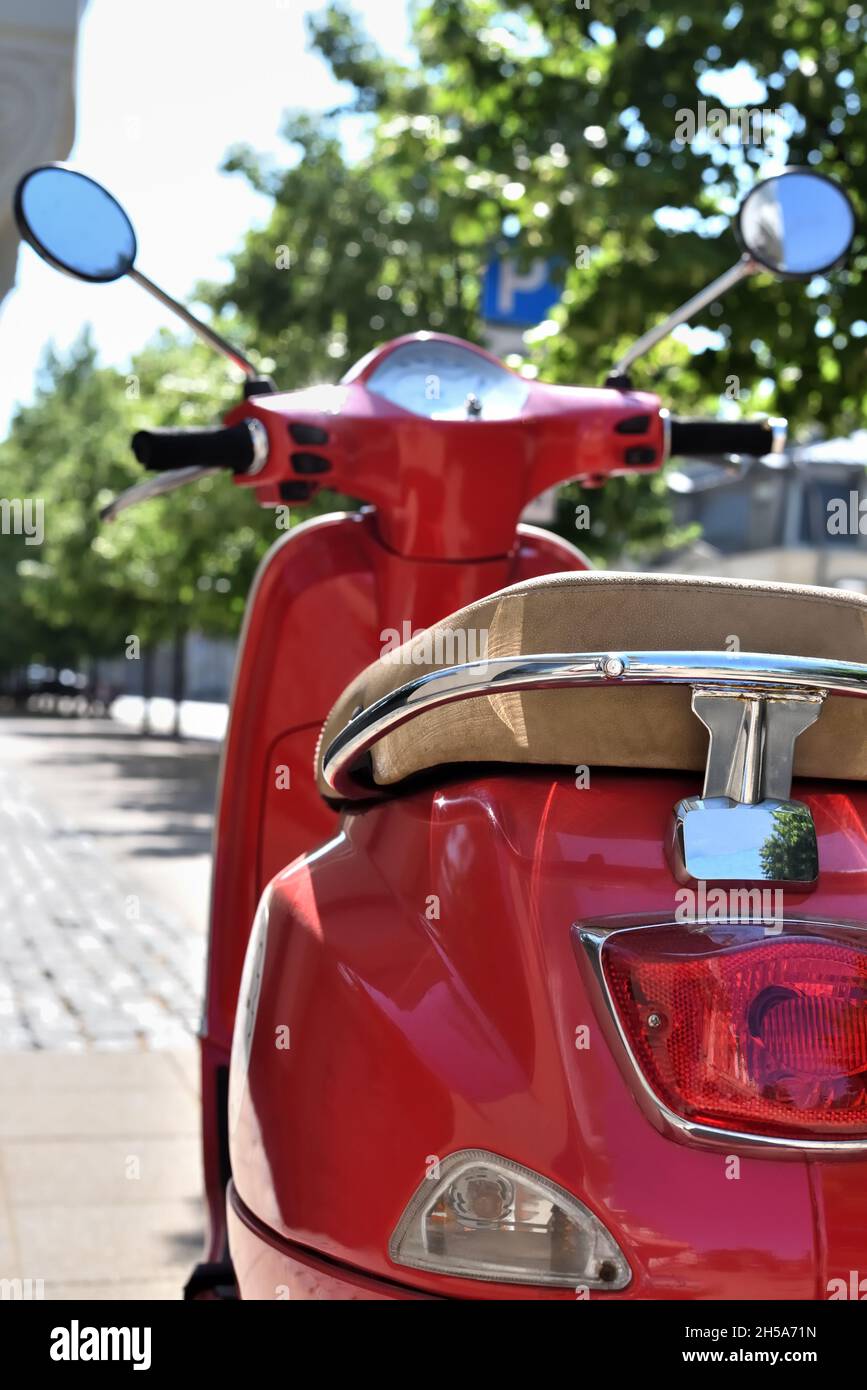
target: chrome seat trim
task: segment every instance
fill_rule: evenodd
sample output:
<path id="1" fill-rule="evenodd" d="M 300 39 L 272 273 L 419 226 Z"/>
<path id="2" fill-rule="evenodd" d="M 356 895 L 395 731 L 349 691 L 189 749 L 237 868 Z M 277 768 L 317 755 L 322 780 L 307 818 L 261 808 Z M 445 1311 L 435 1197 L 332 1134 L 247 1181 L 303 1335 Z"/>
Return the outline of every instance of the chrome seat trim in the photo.
<path id="1" fill-rule="evenodd" d="M 867 664 L 761 653 L 705 651 L 612 651 L 589 653 L 566 653 L 485 659 L 428 672 L 408 682 L 354 716 L 334 738 L 323 755 L 322 773 L 327 786 L 338 796 L 352 788 L 351 772 L 360 757 L 389 733 L 419 715 L 449 703 L 504 692 L 590 686 L 665 684 L 687 685 L 718 693 L 790 695 L 798 691 L 820 696 L 867 697 Z"/>

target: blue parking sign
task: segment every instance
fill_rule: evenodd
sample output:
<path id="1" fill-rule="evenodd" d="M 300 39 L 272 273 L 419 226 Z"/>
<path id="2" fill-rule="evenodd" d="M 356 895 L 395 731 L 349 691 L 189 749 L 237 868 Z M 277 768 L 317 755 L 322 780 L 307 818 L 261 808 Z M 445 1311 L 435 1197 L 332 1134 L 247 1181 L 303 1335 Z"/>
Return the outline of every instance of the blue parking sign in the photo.
<path id="1" fill-rule="evenodd" d="M 556 273 L 563 260 L 556 258 L 539 258 L 528 263 L 523 269 L 517 259 L 497 258 L 489 263 L 484 274 L 482 301 L 482 317 L 488 322 L 527 327 L 534 326 L 542 321 L 551 307 L 559 301 L 563 285 L 557 282 Z"/>

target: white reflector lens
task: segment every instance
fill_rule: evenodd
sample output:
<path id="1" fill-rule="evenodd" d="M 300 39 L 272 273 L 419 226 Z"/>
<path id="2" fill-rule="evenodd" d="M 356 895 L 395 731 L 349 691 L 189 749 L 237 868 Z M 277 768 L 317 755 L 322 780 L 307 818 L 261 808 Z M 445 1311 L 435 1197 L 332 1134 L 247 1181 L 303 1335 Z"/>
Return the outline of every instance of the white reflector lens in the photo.
<path id="1" fill-rule="evenodd" d="M 601 1222 L 581 1203 L 561 1187 L 507 1159 L 482 1150 L 464 1150 L 441 1161 L 438 1174 L 423 1181 L 406 1210 L 390 1242 L 389 1254 L 396 1263 L 448 1275 L 502 1282 L 620 1290 L 628 1284 L 632 1273 L 621 1251 Z"/>

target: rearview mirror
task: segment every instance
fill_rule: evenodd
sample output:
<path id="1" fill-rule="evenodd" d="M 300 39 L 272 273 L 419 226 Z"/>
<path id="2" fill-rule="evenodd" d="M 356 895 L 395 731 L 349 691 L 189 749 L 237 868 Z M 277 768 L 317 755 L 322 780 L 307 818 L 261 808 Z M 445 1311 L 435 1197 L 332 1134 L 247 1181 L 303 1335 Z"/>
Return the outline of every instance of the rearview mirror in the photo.
<path id="1" fill-rule="evenodd" d="M 759 182 L 745 197 L 738 212 L 737 231 L 744 252 L 736 263 L 643 335 L 619 358 L 606 379 L 607 386 L 622 390 L 630 385 L 628 373 L 632 364 L 673 331 L 747 277 L 764 268 L 786 278 L 807 278 L 837 267 L 848 253 L 856 230 L 854 210 L 846 193 L 832 179 L 808 169 L 790 169 Z"/>
<path id="2" fill-rule="evenodd" d="M 60 165 L 35 167 L 21 179 L 16 189 L 14 203 L 15 217 L 22 236 L 42 258 L 61 271 L 89 282 L 111 282 L 130 272 L 134 264 L 137 248 L 132 224 L 120 204 L 99 184 L 87 176 Z"/>
<path id="3" fill-rule="evenodd" d="M 134 230 L 126 212 L 108 191 L 91 178 L 61 164 L 38 166 L 21 177 L 14 194 L 14 214 L 20 233 L 41 258 L 60 271 L 89 282 L 109 283 L 126 275 L 175 314 L 211 346 L 222 353 L 263 391 L 274 389 L 268 378 L 260 378 L 255 365 L 240 351 L 142 273 L 135 265 L 137 246 Z"/>
<path id="4" fill-rule="evenodd" d="M 809 276 L 830 270 L 842 261 L 850 247 L 855 232 L 855 217 L 849 198 L 837 184 L 817 173 L 801 169 L 788 171 L 760 182 L 746 196 L 739 211 L 737 225 L 740 240 L 747 254 L 761 265 L 777 274 L 794 277 Z"/>

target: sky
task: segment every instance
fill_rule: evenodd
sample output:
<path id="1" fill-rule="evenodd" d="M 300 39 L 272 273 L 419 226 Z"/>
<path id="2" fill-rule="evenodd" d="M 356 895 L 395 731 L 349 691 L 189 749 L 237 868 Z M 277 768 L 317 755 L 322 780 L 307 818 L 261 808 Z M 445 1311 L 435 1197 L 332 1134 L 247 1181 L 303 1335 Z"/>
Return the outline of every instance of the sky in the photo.
<path id="1" fill-rule="evenodd" d="M 283 114 L 289 108 L 328 109 L 347 95 L 320 58 L 308 50 L 304 15 L 321 7 L 308 0 L 149 0 L 89 0 L 79 31 L 76 139 L 68 162 L 104 183 L 127 209 L 138 235 L 138 267 L 165 290 L 183 301 L 198 279 L 227 279 L 226 253 L 237 246 L 248 228 L 266 221 L 270 200 L 252 191 L 242 177 L 218 172 L 225 152 L 236 141 L 286 160 L 290 149 L 278 138 Z M 136 285 L 125 280 L 106 285 L 82 284 L 49 268 L 25 245 L 19 252 L 17 285 L 0 308 L 0 437 L 5 435 L 14 405 L 31 397 L 36 370 L 48 341 L 65 348 L 89 321 L 103 362 L 121 366 L 162 326 L 179 326 L 176 319 Z M 389 53 L 402 53 L 409 39 L 405 0 L 353 0 L 372 38 Z M 362 133 L 351 121 L 343 129 L 349 152 Z"/>

